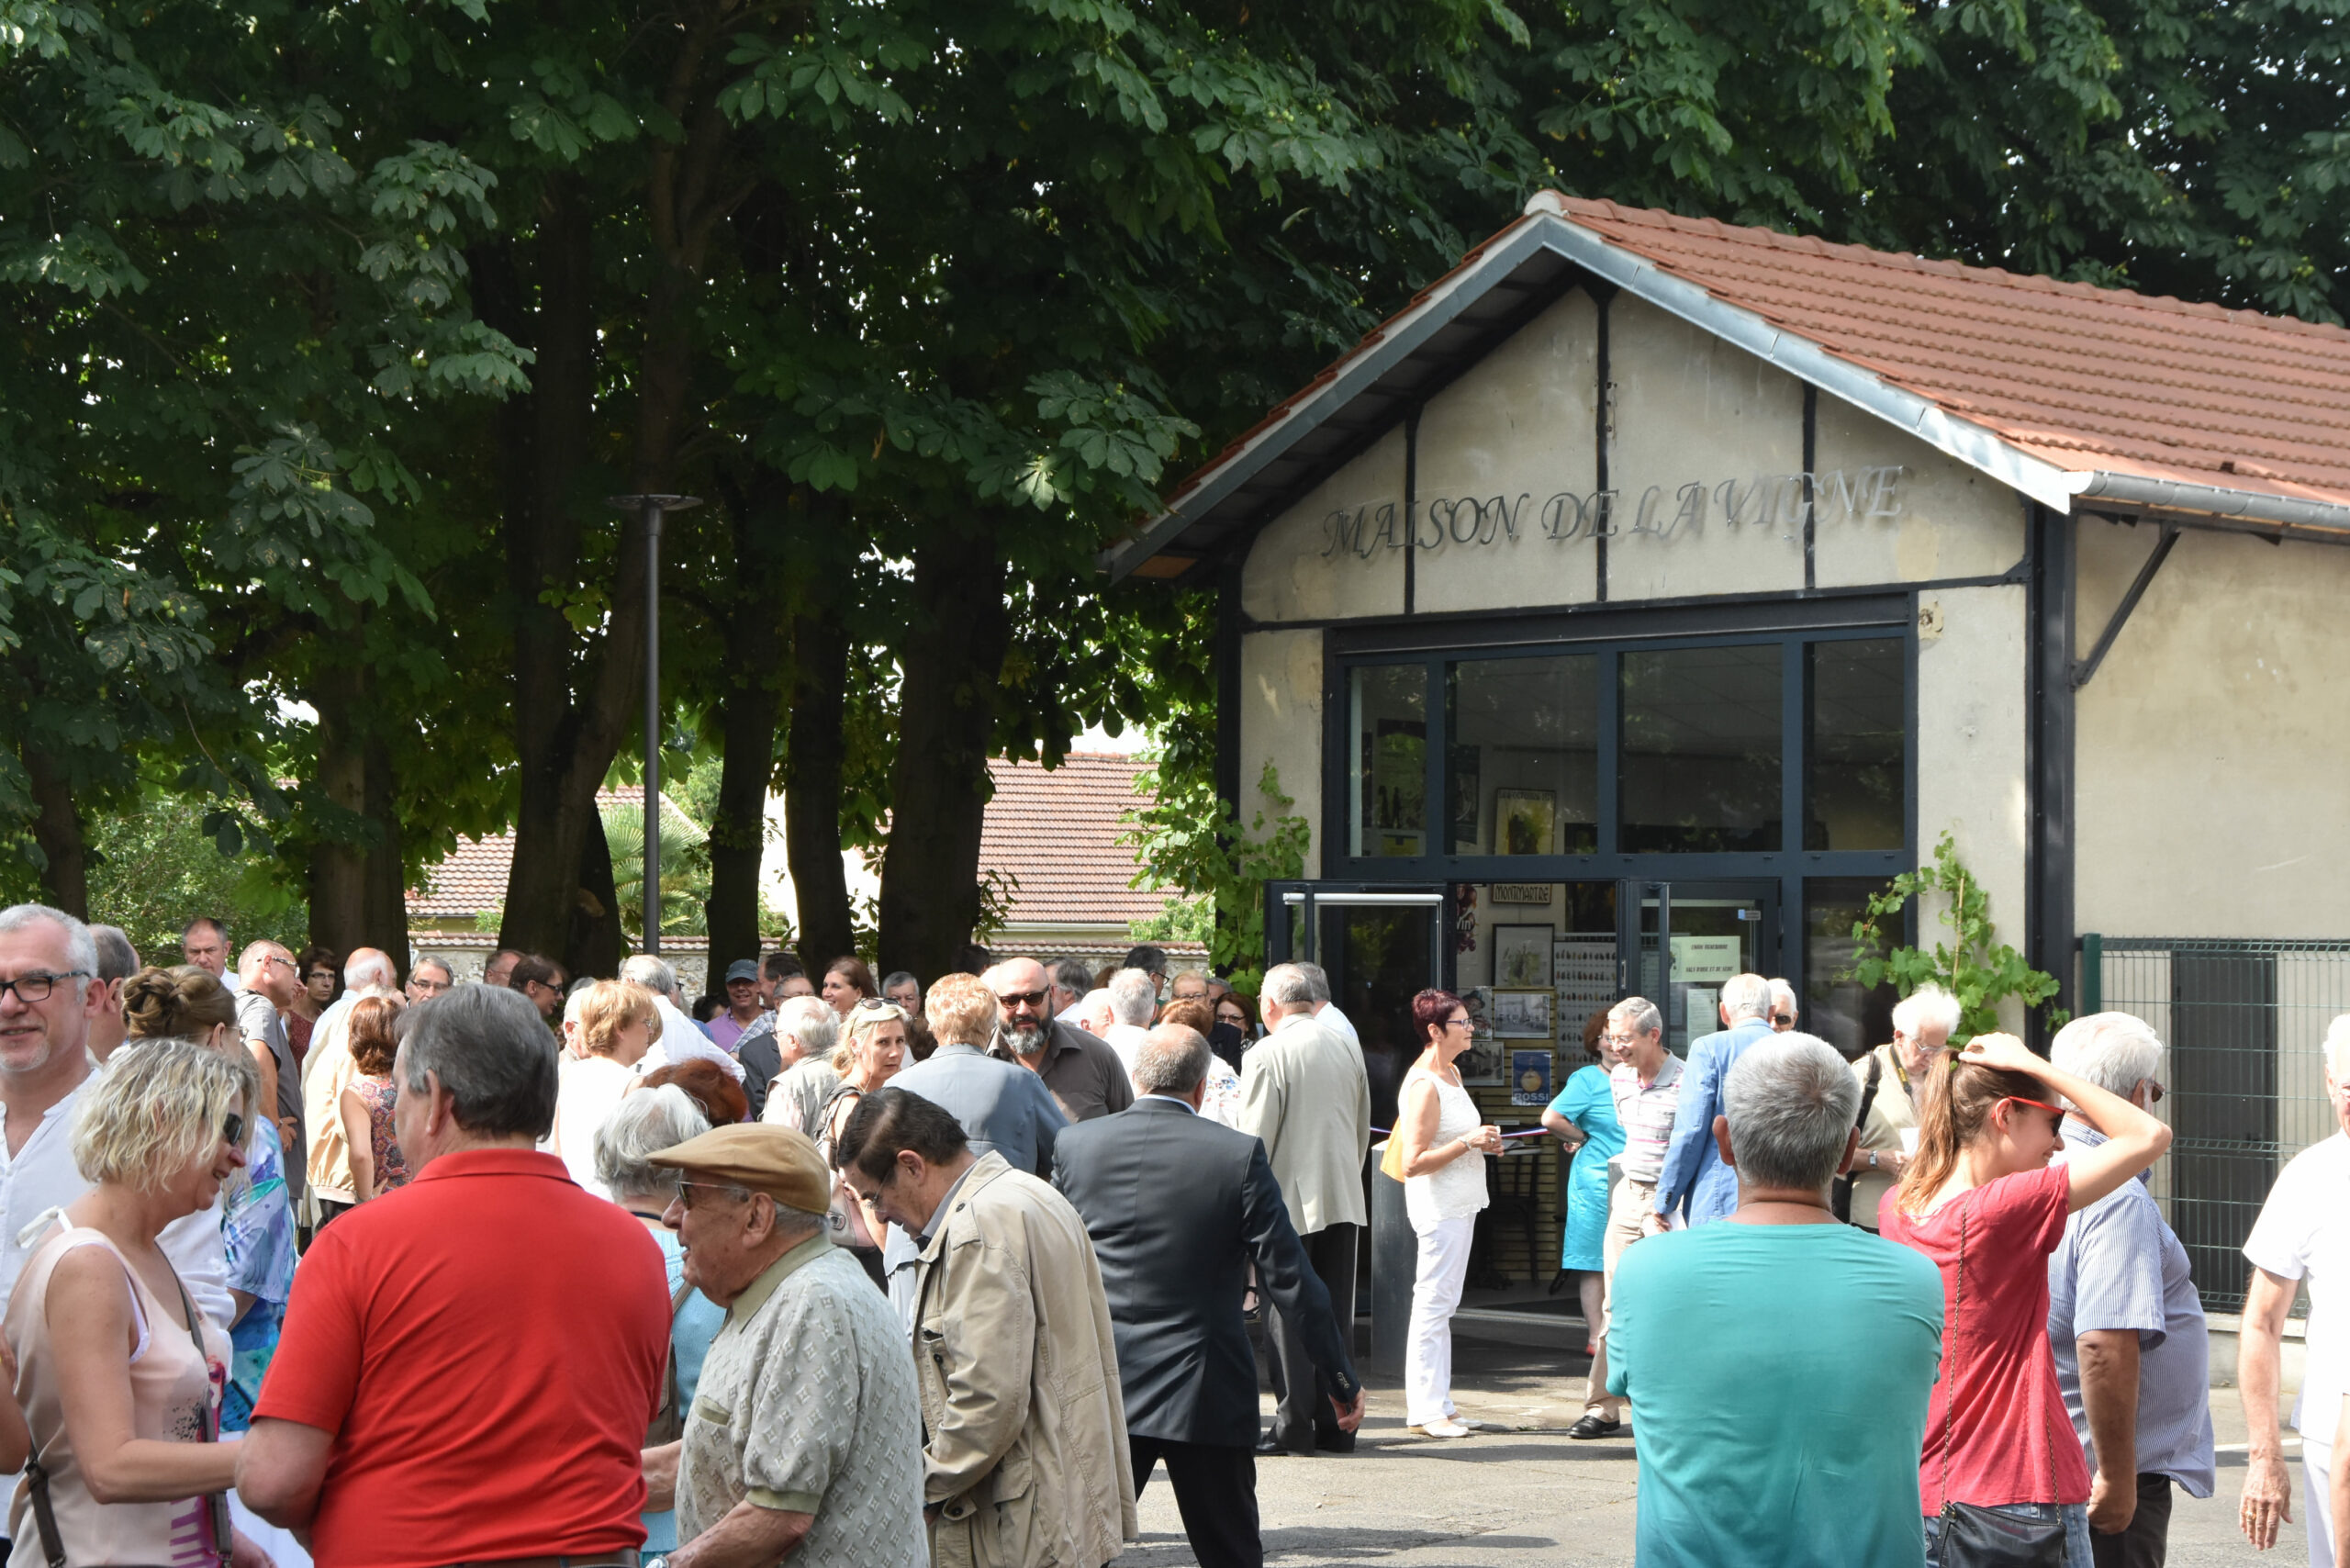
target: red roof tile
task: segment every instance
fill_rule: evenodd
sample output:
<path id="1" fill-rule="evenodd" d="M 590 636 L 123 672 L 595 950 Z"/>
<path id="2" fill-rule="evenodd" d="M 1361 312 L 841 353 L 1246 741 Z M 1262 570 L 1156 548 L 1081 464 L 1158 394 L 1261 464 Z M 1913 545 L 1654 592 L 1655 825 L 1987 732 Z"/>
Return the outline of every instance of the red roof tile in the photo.
<path id="1" fill-rule="evenodd" d="M 451 855 L 426 871 L 422 888 L 408 890 L 406 904 L 409 921 L 459 918 L 502 907 L 513 849 L 513 834 L 503 833 L 478 839 L 462 839 Z M 614 804 L 642 805 L 642 790 L 599 790 L 596 798 L 599 810 Z M 672 810 L 675 802 L 664 794 Z"/>
<path id="2" fill-rule="evenodd" d="M 1572 197 L 1561 199 L 1568 219 L 1665 271 L 1994 432 L 2020 450 L 2067 470 L 2101 469 L 2335 502 L 2350 502 L 2350 334 L 2341 328 L 1848 245 Z"/>
<path id="3" fill-rule="evenodd" d="M 1169 894 L 1139 891 L 1126 886 L 1138 869 L 1134 848 L 1119 844 L 1123 814 L 1148 804 L 1150 797 L 1134 793 L 1133 781 L 1146 765 L 1135 756 L 1072 752 L 1054 769 L 1031 762 L 993 761 L 990 767 L 995 792 L 985 816 L 980 854 L 981 875 L 994 869 L 1018 878 L 1012 898 L 1013 919 L 1019 924 L 1121 922 L 1156 915 Z"/>

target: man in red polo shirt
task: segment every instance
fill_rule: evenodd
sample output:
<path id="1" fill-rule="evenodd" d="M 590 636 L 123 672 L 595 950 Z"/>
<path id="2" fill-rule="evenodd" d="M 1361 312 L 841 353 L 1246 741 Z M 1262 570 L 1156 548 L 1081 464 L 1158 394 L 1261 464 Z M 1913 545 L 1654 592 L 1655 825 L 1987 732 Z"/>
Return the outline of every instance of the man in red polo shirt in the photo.
<path id="1" fill-rule="evenodd" d="M 245 1503 L 273 1523 L 309 1529 L 319 1568 L 418 1568 L 565 1558 L 569 1568 L 633 1568 L 643 1540 L 641 1448 L 658 1404 L 670 1327 L 662 1254 L 641 1223 L 571 1182 L 560 1160 L 532 1150 L 551 1126 L 556 1096 L 556 1045 L 528 1000 L 511 991 L 465 986 L 416 1006 L 395 1066 L 397 1136 L 416 1180 L 355 1209 L 320 1234 L 298 1270 L 278 1348 L 240 1455 L 237 1482 Z"/>

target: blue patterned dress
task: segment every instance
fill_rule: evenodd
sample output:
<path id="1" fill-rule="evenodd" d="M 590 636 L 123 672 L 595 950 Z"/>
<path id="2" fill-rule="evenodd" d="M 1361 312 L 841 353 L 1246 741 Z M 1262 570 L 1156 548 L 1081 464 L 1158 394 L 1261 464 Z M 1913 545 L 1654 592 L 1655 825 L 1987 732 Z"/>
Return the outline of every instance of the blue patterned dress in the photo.
<path id="1" fill-rule="evenodd" d="M 264 1118 L 255 1127 L 246 1166 L 226 1191 L 222 1215 L 229 1288 L 255 1297 L 252 1305 L 231 1329 L 232 1359 L 221 1408 L 221 1431 L 231 1434 L 248 1429 L 265 1372 L 276 1348 L 297 1260 L 296 1227 L 286 1186 L 283 1152 L 275 1126 Z"/>

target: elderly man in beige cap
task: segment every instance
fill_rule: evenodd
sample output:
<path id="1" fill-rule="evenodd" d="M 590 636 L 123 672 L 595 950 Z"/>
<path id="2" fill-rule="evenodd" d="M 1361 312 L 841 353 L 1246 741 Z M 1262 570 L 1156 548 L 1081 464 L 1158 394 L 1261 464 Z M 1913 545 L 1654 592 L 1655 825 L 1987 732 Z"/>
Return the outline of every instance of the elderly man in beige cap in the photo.
<path id="1" fill-rule="evenodd" d="M 728 1314 L 708 1353 L 681 1442 L 644 1451 L 651 1508 L 675 1504 L 680 1546 L 665 1560 L 669 1568 L 764 1568 L 788 1553 L 794 1568 L 923 1568 L 928 1551 L 921 1511 L 923 1433 L 916 1382 L 901 1324 L 860 1267 L 828 1238 L 833 1181 L 811 1139 L 786 1126 L 745 1123 L 713 1129 L 654 1157 L 654 1163 L 681 1171 L 681 1193 L 663 1217 L 683 1242 L 685 1279 Z"/>

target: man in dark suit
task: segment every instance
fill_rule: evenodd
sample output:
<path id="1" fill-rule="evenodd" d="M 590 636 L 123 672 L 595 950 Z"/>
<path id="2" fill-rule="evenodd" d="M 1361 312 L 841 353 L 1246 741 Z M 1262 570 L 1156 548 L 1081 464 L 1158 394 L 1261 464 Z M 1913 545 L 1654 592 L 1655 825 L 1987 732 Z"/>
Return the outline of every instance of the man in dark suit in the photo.
<path id="1" fill-rule="evenodd" d="M 1364 1396 L 1323 1284 L 1307 1263 L 1261 1142 L 1198 1115 L 1211 1056 L 1206 1040 L 1189 1027 L 1161 1025 L 1137 1049 L 1134 1071 L 1139 1096 L 1129 1110 L 1063 1129 L 1054 1144 L 1054 1180 L 1084 1220 L 1097 1254 L 1113 1321 L 1137 1494 L 1163 1458 L 1200 1568 L 1262 1568 L 1255 1487 L 1255 1450 L 1259 1430 L 1257 1377 L 1240 1309 L 1248 1263 L 1256 1264 L 1259 1289 L 1303 1327 L 1313 1362 L 1337 1391 L 1337 1423 L 1348 1434 L 1360 1424 Z"/>

